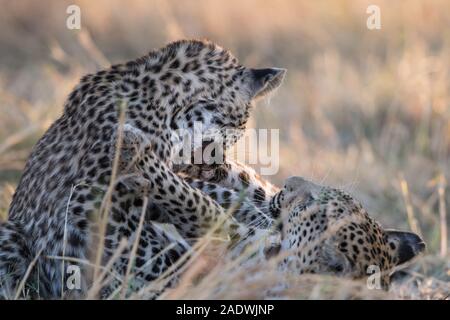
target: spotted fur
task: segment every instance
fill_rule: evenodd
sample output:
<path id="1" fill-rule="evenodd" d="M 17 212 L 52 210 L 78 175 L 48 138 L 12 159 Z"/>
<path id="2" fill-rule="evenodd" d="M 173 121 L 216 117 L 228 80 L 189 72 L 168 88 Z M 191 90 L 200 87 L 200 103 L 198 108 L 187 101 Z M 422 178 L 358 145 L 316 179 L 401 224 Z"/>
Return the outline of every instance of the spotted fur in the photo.
<path id="1" fill-rule="evenodd" d="M 369 276 L 375 271 L 380 271 L 380 284 L 385 290 L 389 286 L 391 274 L 396 267 L 412 259 L 425 250 L 425 242 L 415 233 L 385 229 L 369 215 L 359 202 L 350 195 L 342 190 L 316 184 L 299 177 L 292 177 L 286 180 L 284 187 L 280 189 L 261 179 L 251 168 L 230 161 L 227 165 L 214 168 L 189 168 L 190 174 L 213 182 L 192 182 L 196 187 L 209 194 L 213 194 L 221 204 L 224 197 L 216 191 L 218 187 L 211 187 L 211 183 L 226 187 L 227 192 L 240 190 L 246 197 L 240 199 L 244 202 L 253 202 L 259 210 L 254 211 L 258 217 L 254 217 L 251 213 L 247 213 L 248 221 L 261 220 L 259 211 L 263 212 L 263 222 L 268 215 L 272 222 L 265 222 L 273 228 L 277 225 L 280 232 L 280 243 L 278 248 L 271 247 L 269 256 L 279 255 L 282 259 L 280 265 L 280 270 L 298 275 L 307 273 L 330 274 L 358 279 Z M 266 192 L 262 195 L 261 189 Z"/>
<path id="2" fill-rule="evenodd" d="M 118 244 L 119 239 L 125 237 L 131 242 L 135 236 L 144 197 L 149 197 L 149 203 L 160 208 L 178 229 L 188 244 L 192 244 L 212 223 L 225 213 L 223 208 L 210 197 L 188 185 L 173 171 L 173 162 L 180 150 L 180 142 L 173 134 L 176 129 L 183 129 L 193 135 L 195 121 L 201 123 L 204 132 L 214 129 L 221 133 L 226 147 L 234 143 L 241 135 L 251 111 L 254 99 L 280 85 L 285 71 L 280 69 L 252 69 L 244 67 L 225 49 L 206 41 L 183 40 L 170 44 L 139 59 L 118 65 L 83 77 L 66 101 L 63 113 L 50 127 L 32 151 L 10 206 L 8 222 L 0 227 L 1 246 L 0 259 L 0 279 L 12 274 L 8 281 L 10 288 L 17 289 L 17 280 L 25 276 L 24 267 L 35 261 L 26 286 L 33 287 L 35 279 L 39 284 L 35 294 L 42 298 L 58 298 L 64 296 L 64 280 L 68 263 L 63 267 L 61 257 L 89 261 L 98 242 L 96 232 L 99 210 L 109 186 L 113 185 L 103 264 Z M 141 256 L 136 262 L 138 266 L 167 242 L 165 233 L 157 231 L 149 211 L 143 226 L 143 238 L 138 249 Z M 122 165 L 117 174 L 117 181 L 112 181 L 115 155 L 121 131 L 126 139 L 121 161 L 128 162 L 126 148 L 133 148 L 135 138 L 145 153 L 131 171 Z M 175 244 L 175 251 L 161 257 L 160 262 L 150 266 L 140 275 L 145 279 L 152 279 L 170 266 L 173 257 L 181 255 L 186 249 L 186 243 L 180 242 Z M 232 237 L 247 237 L 249 229 L 231 221 L 223 225 L 222 232 Z M 82 293 L 89 289 L 88 272 L 81 264 L 83 275 Z M 116 265 L 119 275 L 127 261 L 129 249 Z M 188 214 L 191 227 L 184 229 L 181 213 Z M 234 129 L 232 133 L 225 135 L 226 129 Z M 125 121 L 120 123 L 122 113 Z"/>

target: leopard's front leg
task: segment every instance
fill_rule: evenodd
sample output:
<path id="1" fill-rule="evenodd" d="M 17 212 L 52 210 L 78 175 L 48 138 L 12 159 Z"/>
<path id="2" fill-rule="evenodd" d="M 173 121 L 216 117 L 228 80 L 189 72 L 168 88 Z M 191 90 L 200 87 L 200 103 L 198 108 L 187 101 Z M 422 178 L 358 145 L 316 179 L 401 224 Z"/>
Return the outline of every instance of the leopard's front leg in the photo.
<path id="1" fill-rule="evenodd" d="M 214 184 L 223 188 L 243 194 L 246 200 L 250 201 L 263 212 L 268 215 L 272 215 L 269 203 L 280 189 L 257 174 L 254 169 L 250 167 L 233 160 L 227 159 L 226 163 L 222 164 L 206 165 L 187 165 L 180 168 L 178 174 L 186 179 L 192 179 L 195 181 L 201 181 Z M 207 193 L 208 190 L 203 190 Z"/>
<path id="2" fill-rule="evenodd" d="M 265 212 L 266 210 L 256 205 L 253 200 L 247 197 L 245 191 L 238 191 L 221 186 L 217 184 L 189 178 L 183 179 L 191 186 L 196 189 L 200 190 L 218 203 L 222 207 L 226 210 L 240 223 L 242 223 L 247 226 L 264 229 L 270 229 L 273 223 L 273 218 Z M 268 206 L 268 202 L 265 206 L 264 207 Z"/>
<path id="3" fill-rule="evenodd" d="M 132 132 L 126 132 L 123 146 L 121 150 L 124 168 L 121 172 L 136 175 L 137 183 L 128 182 L 128 186 L 139 185 L 144 186 L 148 183 L 149 197 L 149 202 L 157 206 L 163 213 L 166 218 L 164 222 L 168 221 L 173 224 L 181 236 L 191 244 L 198 238 L 206 234 L 212 227 L 216 227 L 215 233 L 231 239 L 233 244 L 252 237 L 257 236 L 262 239 L 262 233 L 266 234 L 270 231 L 240 224 L 230 213 L 209 196 L 198 189 L 191 186 L 179 176 L 173 172 L 171 168 L 152 151 L 152 144 L 139 138 L 135 144 L 136 134 Z M 134 189 L 133 193 L 138 192 Z"/>
<path id="4" fill-rule="evenodd" d="M 253 232 L 251 229 L 240 224 L 227 213 L 226 210 L 210 197 L 206 195 L 199 190 L 192 187 L 185 181 L 171 171 L 167 165 L 159 160 L 150 150 L 146 150 L 143 163 L 142 173 L 142 177 L 149 182 L 150 197 L 150 201 L 160 207 L 169 216 L 169 220 L 177 229 L 181 236 L 191 243 L 208 232 L 214 225 L 219 225 L 217 231 L 221 235 L 230 236 L 235 242 Z"/>

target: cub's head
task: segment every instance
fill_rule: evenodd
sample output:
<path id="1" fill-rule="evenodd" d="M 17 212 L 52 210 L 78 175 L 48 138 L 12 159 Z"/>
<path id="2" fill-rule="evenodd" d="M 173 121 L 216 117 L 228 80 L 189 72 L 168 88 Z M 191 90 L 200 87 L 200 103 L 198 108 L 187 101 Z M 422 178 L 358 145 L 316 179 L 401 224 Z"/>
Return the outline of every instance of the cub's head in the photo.
<path id="1" fill-rule="evenodd" d="M 390 274 L 396 266 L 411 260 L 425 249 L 425 244 L 421 238 L 414 233 L 385 229 L 368 215 L 359 202 L 343 191 L 318 185 L 299 177 L 292 177 L 287 179 L 284 187 L 274 198 L 273 206 L 279 209 L 282 237 L 281 252 L 286 255 L 282 263 L 283 267 L 297 273 L 313 273 L 342 275 L 354 278 L 363 278 L 379 272 L 380 285 L 384 288 L 388 287 L 390 280 Z"/>
<path id="2" fill-rule="evenodd" d="M 235 57 L 227 50 L 211 42 L 192 40 L 184 40 L 172 43 L 165 47 L 150 54 L 145 66 L 151 79 L 149 83 L 159 88 L 164 102 L 164 109 L 170 111 L 170 127 L 181 134 L 188 133 L 191 137 L 194 132 L 203 134 L 201 139 L 196 138 L 198 148 L 202 142 L 223 138 L 226 146 L 231 145 L 240 137 L 249 117 L 252 105 L 255 100 L 266 95 L 277 88 L 283 80 L 286 70 L 277 68 L 269 68 L 255 69 L 241 65 Z"/>

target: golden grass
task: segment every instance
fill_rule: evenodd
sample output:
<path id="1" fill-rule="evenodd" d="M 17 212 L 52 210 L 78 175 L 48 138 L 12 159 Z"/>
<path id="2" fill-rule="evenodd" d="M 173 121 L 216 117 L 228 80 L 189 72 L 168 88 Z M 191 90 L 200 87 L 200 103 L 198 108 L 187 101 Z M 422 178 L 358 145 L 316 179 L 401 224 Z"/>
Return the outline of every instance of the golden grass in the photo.
<path id="1" fill-rule="evenodd" d="M 449 5 L 445 0 L 378 1 L 382 16 L 382 30 L 372 32 L 366 28 L 366 8 L 372 1 L 302 1 L 298 0 L 264 1 L 252 0 L 208 1 L 186 0 L 180 5 L 178 1 L 114 1 L 1 1 L 0 24 L 0 211 L 0 219 L 5 219 L 13 192 L 32 146 L 61 111 L 64 100 L 82 75 L 110 64 L 134 58 L 179 37 L 206 37 L 230 49 L 245 65 L 284 67 L 288 69 L 287 80 L 270 102 L 264 101 L 254 110 L 251 127 L 280 129 L 280 171 L 268 179 L 280 185 L 289 175 L 300 175 L 319 182 L 344 188 L 361 200 L 367 210 L 388 228 L 419 229 L 428 245 L 427 255 L 417 260 L 407 271 L 413 276 L 388 294 L 370 292 L 347 280 L 316 277 L 296 279 L 296 290 L 285 293 L 288 298 L 367 298 L 442 299 L 449 296 L 450 262 L 448 250 L 448 206 L 450 195 L 446 182 L 450 177 L 450 26 Z M 163 296 L 168 298 L 259 297 L 261 289 L 276 282 L 276 277 L 269 267 L 261 265 L 263 281 L 244 280 L 244 274 L 224 264 L 212 266 L 200 255 L 190 266 L 179 290 Z M 82 8 L 82 31 L 72 31 L 65 28 L 65 8 L 73 2 Z M 211 275 L 228 280 L 229 290 L 216 293 L 213 288 L 219 279 Z M 207 278 L 209 282 L 199 280 L 198 272 Z"/>

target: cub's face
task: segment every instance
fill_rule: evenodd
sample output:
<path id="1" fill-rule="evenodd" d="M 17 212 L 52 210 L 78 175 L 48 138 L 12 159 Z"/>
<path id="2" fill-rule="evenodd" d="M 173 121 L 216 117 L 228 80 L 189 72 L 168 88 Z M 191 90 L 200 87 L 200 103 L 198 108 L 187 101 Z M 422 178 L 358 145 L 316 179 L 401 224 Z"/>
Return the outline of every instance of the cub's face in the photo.
<path id="1" fill-rule="evenodd" d="M 238 61 L 230 52 L 210 42 L 190 41 L 182 41 L 170 45 L 164 50 L 169 53 L 161 79 L 172 91 L 178 97 L 177 102 L 172 111 L 171 127 L 175 130 L 183 129 L 189 133 L 192 138 L 194 132 L 203 134 L 202 139 L 197 139 L 196 148 L 201 146 L 206 141 L 224 139 L 225 146 L 230 146 L 241 136 L 248 120 L 253 101 L 275 90 L 281 83 L 287 70 L 275 68 L 255 69 L 243 66 Z"/>
<path id="2" fill-rule="evenodd" d="M 314 273 L 343 275 L 354 278 L 363 278 L 378 272 L 380 276 L 380 285 L 386 289 L 389 284 L 389 277 L 394 267 L 412 259 L 425 249 L 425 244 L 419 236 L 413 233 L 385 229 L 368 215 L 359 202 L 341 190 L 319 186 L 300 177 L 290 177 L 281 192 L 282 245 L 282 249 L 287 255 L 283 262 L 285 268 L 298 273 Z"/>

